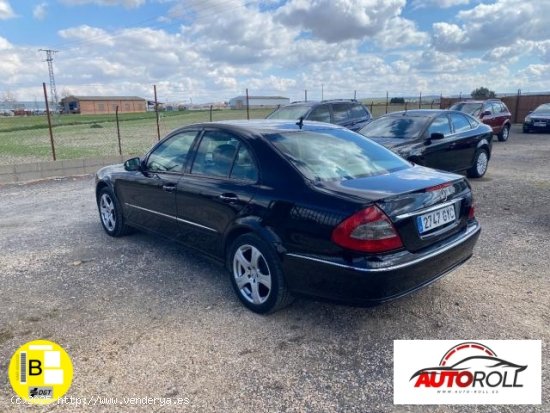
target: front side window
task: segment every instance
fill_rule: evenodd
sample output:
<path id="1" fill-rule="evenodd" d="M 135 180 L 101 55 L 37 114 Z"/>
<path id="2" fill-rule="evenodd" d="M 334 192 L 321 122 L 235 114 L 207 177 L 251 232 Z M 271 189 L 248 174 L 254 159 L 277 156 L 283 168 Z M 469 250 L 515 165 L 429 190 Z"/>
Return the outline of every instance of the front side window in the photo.
<path id="1" fill-rule="evenodd" d="M 436 133 L 440 133 L 444 135 L 445 136 L 447 136 L 451 134 L 451 128 L 450 126 L 448 117 L 446 115 L 442 115 L 435 118 L 432 123 L 428 129 L 428 136 L 431 136 L 431 134 Z"/>
<path id="2" fill-rule="evenodd" d="M 184 169 L 190 149 L 197 134 L 197 130 L 182 132 L 173 136 L 162 143 L 150 154 L 147 160 L 147 170 L 154 172 L 182 172 Z"/>
<path id="3" fill-rule="evenodd" d="M 292 164 L 307 178 L 313 181 L 347 180 L 384 174 L 403 169 L 409 168 L 410 164 L 387 149 L 359 135 L 345 129 L 333 129 L 322 131 L 290 131 L 267 135 L 266 137 L 285 157 Z"/>

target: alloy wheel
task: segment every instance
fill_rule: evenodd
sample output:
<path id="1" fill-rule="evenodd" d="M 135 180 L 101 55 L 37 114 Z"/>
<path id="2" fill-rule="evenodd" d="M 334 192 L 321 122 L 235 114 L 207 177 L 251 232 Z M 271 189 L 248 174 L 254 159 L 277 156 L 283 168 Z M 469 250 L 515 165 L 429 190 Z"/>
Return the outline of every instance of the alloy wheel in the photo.
<path id="1" fill-rule="evenodd" d="M 114 203 L 111 197 L 107 193 L 103 193 L 100 199 L 100 212 L 102 221 L 106 229 L 111 232 L 114 231 L 116 225 L 116 221 L 115 208 Z"/>
<path id="2" fill-rule="evenodd" d="M 262 253 L 255 247 L 248 244 L 243 244 L 235 252 L 233 259 L 233 274 L 238 289 L 241 295 L 249 302 L 257 305 L 265 303 L 269 297 L 271 291 L 272 279 L 270 270 L 266 260 Z"/>

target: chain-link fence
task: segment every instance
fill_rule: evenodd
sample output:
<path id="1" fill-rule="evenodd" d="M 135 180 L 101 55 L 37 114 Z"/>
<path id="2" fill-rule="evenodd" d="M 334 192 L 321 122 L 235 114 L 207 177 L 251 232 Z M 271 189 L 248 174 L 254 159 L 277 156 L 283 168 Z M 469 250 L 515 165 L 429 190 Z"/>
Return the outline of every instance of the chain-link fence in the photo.
<path id="1" fill-rule="evenodd" d="M 55 160 L 88 159 L 117 156 L 129 157 L 142 155 L 157 141 L 173 129 L 193 123 L 221 120 L 238 119 L 263 119 L 274 109 L 270 108 L 254 109 L 219 109 L 212 106 L 206 109 L 176 108 L 181 110 L 165 110 L 115 114 L 114 109 L 108 114 L 66 114 L 52 113 L 51 118 L 52 127 L 50 131 L 45 111 L 20 112 L 5 110 L 0 111 L 0 165 L 16 165 Z M 362 100 L 375 118 L 386 113 L 405 110 L 444 108 L 448 107 L 449 98 L 419 95 L 415 98 L 391 97 L 387 93 L 385 98 Z M 523 113 L 534 108 L 533 97 L 525 98 L 525 104 L 521 106 L 524 96 L 509 97 L 511 110 L 513 105 L 516 121 Z M 548 99 L 547 94 L 539 99 Z M 163 108 L 157 104 L 153 108 Z"/>
<path id="2" fill-rule="evenodd" d="M 156 112 L 146 112 L 144 113 L 123 113 L 118 115 L 118 123 L 115 114 L 103 115 L 52 114 L 52 139 L 50 139 L 47 115 L 11 116 L 0 116 L 0 165 L 11 165 L 54 160 L 54 153 L 57 160 L 84 158 L 93 158 L 117 155 L 129 156 L 143 154 L 158 140 Z M 173 129 L 193 123 L 214 120 L 247 119 L 247 110 L 189 110 L 169 112 L 165 111 L 159 112 L 158 130 L 161 138 Z M 249 109 L 250 118 L 263 118 L 274 109 Z"/>

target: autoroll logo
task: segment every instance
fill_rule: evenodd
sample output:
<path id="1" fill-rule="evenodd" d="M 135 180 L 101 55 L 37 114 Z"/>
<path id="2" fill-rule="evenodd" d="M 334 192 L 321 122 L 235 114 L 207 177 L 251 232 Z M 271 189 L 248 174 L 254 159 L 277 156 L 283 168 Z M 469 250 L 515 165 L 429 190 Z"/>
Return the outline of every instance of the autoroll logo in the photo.
<path id="1" fill-rule="evenodd" d="M 541 404 L 541 342 L 525 340 L 519 341 L 506 340 L 496 341 L 471 341 L 399 340 L 394 342 L 394 403 L 399 404 Z M 439 358 L 433 357 L 439 353 Z"/>

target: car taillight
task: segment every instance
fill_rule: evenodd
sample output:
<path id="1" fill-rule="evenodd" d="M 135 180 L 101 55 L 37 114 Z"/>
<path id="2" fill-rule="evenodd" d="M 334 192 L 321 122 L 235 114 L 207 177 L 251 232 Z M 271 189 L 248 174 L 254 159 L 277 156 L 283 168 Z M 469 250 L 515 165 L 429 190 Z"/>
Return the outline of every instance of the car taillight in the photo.
<path id="1" fill-rule="evenodd" d="M 473 199 L 472 202 L 469 208 L 468 213 L 468 220 L 473 220 L 475 217 L 475 209 Z"/>
<path id="2" fill-rule="evenodd" d="M 342 247 L 362 252 L 375 253 L 386 252 L 400 248 L 403 246 L 402 242 L 393 225 L 389 218 L 376 206 L 371 206 L 363 210 L 359 211 L 343 221 L 333 230 L 331 238 L 333 242 Z"/>

